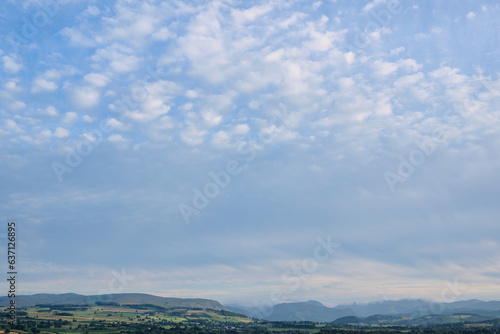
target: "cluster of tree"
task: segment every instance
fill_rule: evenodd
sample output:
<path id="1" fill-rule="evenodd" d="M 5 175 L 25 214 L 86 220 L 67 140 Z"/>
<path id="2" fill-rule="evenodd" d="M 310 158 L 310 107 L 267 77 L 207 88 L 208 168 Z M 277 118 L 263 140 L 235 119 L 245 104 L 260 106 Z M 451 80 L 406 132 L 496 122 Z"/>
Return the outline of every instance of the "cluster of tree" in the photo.
<path id="1" fill-rule="evenodd" d="M 47 308 L 51 311 L 55 310 L 60 311 L 84 311 L 88 310 L 90 306 L 88 305 L 84 305 L 64 304 L 60 305 L 44 304 L 37 304 L 36 307 L 43 308 Z"/>
<path id="2" fill-rule="evenodd" d="M 315 329 L 317 324 L 313 322 L 309 321 L 302 321 L 298 322 L 292 321 L 275 321 L 277 322 L 272 322 L 272 327 L 279 328 L 284 328 L 305 329 Z"/>
<path id="3" fill-rule="evenodd" d="M 408 327 L 404 332 L 411 334 L 495 334 L 498 332 L 498 328 L 486 327 L 476 327 L 472 328 L 470 327 L 450 326 L 446 327 L 438 326 L 431 326 L 433 327 L 413 328 L 408 331 Z M 394 328 L 375 329 L 371 328 L 348 328 L 348 334 L 394 334 L 403 332 L 402 330 Z M 323 329 L 317 334 L 346 334 L 346 328 L 329 328 L 327 329 Z"/>
<path id="4" fill-rule="evenodd" d="M 10 313 L 8 312 L 0 312 L 0 318 L 8 318 L 10 317 Z M 28 313 L 26 311 L 22 311 L 18 310 L 16 313 L 17 316 L 26 316 Z"/>
<path id="5" fill-rule="evenodd" d="M 53 315 L 58 316 L 74 316 L 74 314 L 69 312 L 63 312 L 53 311 Z"/>

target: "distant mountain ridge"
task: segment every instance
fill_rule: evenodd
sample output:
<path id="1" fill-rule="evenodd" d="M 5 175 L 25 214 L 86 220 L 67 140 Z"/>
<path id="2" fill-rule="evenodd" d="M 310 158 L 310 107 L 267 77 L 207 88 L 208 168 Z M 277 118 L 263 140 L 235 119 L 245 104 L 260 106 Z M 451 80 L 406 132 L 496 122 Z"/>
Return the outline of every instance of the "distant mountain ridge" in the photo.
<path id="1" fill-rule="evenodd" d="M 480 323 L 500 324 L 500 317 L 484 316 L 476 314 L 460 314 L 446 315 L 428 315 L 415 318 L 411 318 L 403 316 L 389 315 L 374 315 L 364 318 L 353 316 L 348 316 L 337 319 L 332 323 L 340 325 L 348 325 L 367 326 L 376 325 L 381 326 L 385 325 L 394 326 L 428 326 L 444 324 L 469 323 L 475 323 L 482 322 Z"/>
<path id="2" fill-rule="evenodd" d="M 104 295 L 89 295 L 89 296 L 72 293 L 64 294 L 45 294 L 23 295 L 17 295 L 15 299 L 17 307 L 29 307 L 42 304 L 59 305 L 65 304 L 82 305 L 94 305 L 99 302 L 113 302 L 121 304 L 150 304 L 168 307 L 200 308 L 218 310 L 228 310 L 217 301 L 206 299 L 190 299 L 162 297 L 147 294 L 135 293 L 124 293 Z M 9 306 L 10 300 L 8 297 L 4 296 L 0 298 L 0 306 Z"/>
<path id="3" fill-rule="evenodd" d="M 145 304 L 156 305 L 171 308 L 197 308 L 228 311 L 243 314 L 250 317 L 273 321 L 303 321 L 349 323 L 360 324 L 414 324 L 475 321 L 500 321 L 500 301 L 482 301 L 477 299 L 447 303 L 434 303 L 419 299 L 413 300 L 385 301 L 362 304 L 339 305 L 335 307 L 328 307 L 317 301 L 282 303 L 267 308 L 247 307 L 233 304 L 224 306 L 215 300 L 195 298 L 170 298 L 138 293 L 126 293 L 103 295 L 92 295 L 88 296 L 72 293 L 64 294 L 49 294 L 19 295 L 15 298 L 17 307 L 29 307 L 43 304 L 48 305 L 62 305 L 66 304 L 79 305 L 95 305 L 112 302 L 120 304 Z M 10 302 L 9 297 L 3 296 L 0 300 L 0 306 L 8 306 Z"/>
<path id="4" fill-rule="evenodd" d="M 277 304 L 270 308 L 265 308 L 251 307 L 247 308 L 243 306 L 229 305 L 225 305 L 229 310 L 243 314 L 249 317 L 257 318 L 272 321 L 302 321 L 325 322 L 329 322 L 342 317 L 351 316 L 355 316 L 356 315 L 354 311 L 348 307 L 344 306 L 338 306 L 333 308 L 327 307 L 317 301 L 308 301 L 306 302 L 284 303 Z"/>
<path id="5" fill-rule="evenodd" d="M 403 317 L 413 319 L 422 318 L 433 315 L 445 317 L 439 321 L 442 321 L 446 316 L 450 316 L 456 313 L 467 314 L 472 314 L 479 317 L 492 318 L 500 318 L 500 301 L 481 301 L 476 299 L 472 300 L 447 303 L 435 303 L 419 299 L 415 300 L 386 301 L 363 304 L 340 305 L 332 308 L 325 306 L 319 302 L 315 301 L 276 304 L 271 308 L 260 309 L 257 307 L 245 307 L 238 305 L 227 305 L 226 307 L 234 312 L 245 314 L 247 316 L 273 321 L 299 321 L 332 322 L 338 319 L 346 318 L 340 321 L 364 322 L 363 321 L 370 323 L 375 320 L 369 316 L 376 316 L 377 322 L 384 321 L 396 321 Z M 437 317 L 433 320 L 438 321 Z M 397 316 L 392 319 L 391 316 Z"/>

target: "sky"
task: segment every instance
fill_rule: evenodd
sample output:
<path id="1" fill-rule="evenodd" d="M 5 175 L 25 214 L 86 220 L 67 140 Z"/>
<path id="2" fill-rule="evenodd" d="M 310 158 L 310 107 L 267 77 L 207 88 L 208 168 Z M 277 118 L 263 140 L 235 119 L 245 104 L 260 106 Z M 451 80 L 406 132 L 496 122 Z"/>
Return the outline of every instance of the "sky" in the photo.
<path id="1" fill-rule="evenodd" d="M 496 1 L 295 1 L 275 0 L 157 1 L 9 0 L 0 4 L 0 185 L 1 247 L 6 255 L 7 222 L 17 222 L 17 289 L 20 294 L 59 293 L 103 294 L 139 292 L 168 297 L 205 298 L 260 307 L 284 302 L 317 300 L 328 306 L 417 297 L 438 302 L 473 299 L 500 300 L 500 223 L 500 172 L 500 4 Z"/>

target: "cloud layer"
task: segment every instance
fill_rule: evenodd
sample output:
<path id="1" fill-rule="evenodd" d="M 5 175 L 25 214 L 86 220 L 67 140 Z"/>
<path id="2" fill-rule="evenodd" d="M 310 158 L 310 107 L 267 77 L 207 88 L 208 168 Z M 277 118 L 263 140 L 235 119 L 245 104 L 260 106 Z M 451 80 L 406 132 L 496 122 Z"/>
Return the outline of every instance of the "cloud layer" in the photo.
<path id="1" fill-rule="evenodd" d="M 412 297 L 439 300 L 445 283 L 457 280 L 463 284 L 457 298 L 499 299 L 496 269 L 499 263 L 498 225 L 500 116 L 500 84 L 498 64 L 498 5 L 493 1 L 457 4 L 426 4 L 376 0 L 367 4 L 344 1 L 168 1 L 114 1 L 107 3 L 72 1 L 41 0 L 19 5 L 9 1 L 1 5 L 3 11 L 0 50 L 0 101 L 1 207 L 2 219 L 18 221 L 23 293 L 52 292 L 99 293 L 107 289 L 114 272 L 124 270 L 133 277 L 119 291 L 138 291 L 167 296 L 214 298 L 226 302 L 261 303 L 275 290 L 287 290 L 280 302 L 316 299 L 331 305 L 343 302 Z M 311 263 L 318 238 L 329 237 L 340 245 L 337 251 L 308 272 L 285 273 Z"/>

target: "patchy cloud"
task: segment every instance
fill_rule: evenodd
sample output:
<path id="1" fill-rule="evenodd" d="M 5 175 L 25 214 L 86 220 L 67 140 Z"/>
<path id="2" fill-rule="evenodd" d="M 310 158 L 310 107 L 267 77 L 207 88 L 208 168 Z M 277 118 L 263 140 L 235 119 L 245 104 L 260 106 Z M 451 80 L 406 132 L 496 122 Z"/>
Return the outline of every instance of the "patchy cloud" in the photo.
<path id="1" fill-rule="evenodd" d="M 64 20 L 57 19 L 26 38 L 18 19 L 28 17 L 34 3 L 5 3 L 5 22 L 16 34 L 0 41 L 0 153 L 4 162 L 1 207 L 4 221 L 15 219 L 27 228 L 23 231 L 26 275 L 23 293 L 56 292 L 97 293 L 108 285 L 104 276 L 124 268 L 137 277 L 125 290 L 181 297 L 203 297 L 235 302 L 257 302 L 268 297 L 272 287 L 287 287 L 281 276 L 291 267 L 314 255 L 315 240 L 328 236 L 341 246 L 329 261 L 321 264 L 286 301 L 315 299 L 332 303 L 375 300 L 385 298 L 438 298 L 443 280 L 457 278 L 468 283 L 464 298 L 500 299 L 490 272 L 498 266 L 498 225 L 500 114 L 500 83 L 498 63 L 498 7 L 494 1 L 483 1 L 475 10 L 466 4 L 393 6 L 393 1 L 376 0 L 361 4 L 320 0 L 307 5 L 286 2 L 176 1 L 171 2 L 114 0 L 105 5 L 78 1 L 64 7 Z"/>

